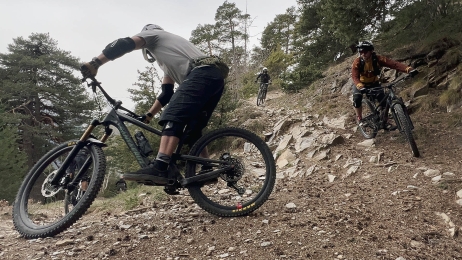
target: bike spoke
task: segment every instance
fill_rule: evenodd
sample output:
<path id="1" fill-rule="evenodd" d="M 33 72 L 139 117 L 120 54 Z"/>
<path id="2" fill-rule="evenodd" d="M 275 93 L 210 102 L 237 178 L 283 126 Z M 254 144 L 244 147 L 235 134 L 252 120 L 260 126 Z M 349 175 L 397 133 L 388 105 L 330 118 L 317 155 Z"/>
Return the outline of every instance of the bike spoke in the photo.
<path id="1" fill-rule="evenodd" d="M 269 150 L 262 150 L 263 141 L 255 136 L 255 139 L 230 134 L 222 136 L 206 142 L 206 146 L 210 155 L 210 159 L 225 161 L 227 162 L 213 169 L 227 168 L 230 169 L 219 175 L 218 181 L 196 188 L 190 189 L 199 205 L 215 209 L 233 212 L 243 211 L 247 210 L 251 212 L 259 199 L 266 200 L 273 187 L 275 178 L 274 161 Z M 219 211 L 207 210 L 215 215 Z M 195 153 L 200 154 L 199 149 Z"/>
<path id="2" fill-rule="evenodd" d="M 90 148 L 75 157 L 63 176 L 59 181 L 59 185 L 52 185 L 51 182 L 60 167 L 67 157 L 76 142 L 72 141 L 60 145 L 42 157 L 26 176 L 21 186 L 13 208 L 14 216 L 14 225 L 22 235 L 28 238 L 33 238 L 51 236 L 57 234 L 71 225 L 86 211 L 95 197 L 102 183 L 104 177 L 105 167 L 105 162 L 101 148 L 97 147 Z M 79 178 L 76 182 L 78 186 L 69 192 L 68 185 L 72 182 L 73 178 Z M 84 193 L 81 188 L 81 184 L 84 179 L 88 186 L 89 194 Z M 79 173 L 81 168 L 84 172 Z M 87 160 L 88 164 L 83 163 Z"/>

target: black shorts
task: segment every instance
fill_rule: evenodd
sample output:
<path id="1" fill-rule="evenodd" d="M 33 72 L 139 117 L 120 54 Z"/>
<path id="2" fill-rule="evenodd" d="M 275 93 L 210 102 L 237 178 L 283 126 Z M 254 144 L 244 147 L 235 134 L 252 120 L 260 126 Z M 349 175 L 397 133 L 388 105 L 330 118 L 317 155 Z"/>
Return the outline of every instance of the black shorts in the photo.
<path id="1" fill-rule="evenodd" d="M 190 130 L 192 129 L 200 135 L 201 130 L 206 126 L 210 118 L 222 95 L 224 87 L 224 80 L 221 72 L 216 66 L 207 66 L 195 69 L 191 71 L 175 92 L 162 114 L 160 118 L 159 124 L 162 125 L 169 121 L 171 121 L 187 125 Z"/>
<path id="2" fill-rule="evenodd" d="M 353 96 L 352 97 L 354 106 L 358 108 L 361 107 L 361 103 L 362 101 L 363 95 L 360 90 L 359 91 L 353 83 L 352 86 L 352 92 Z M 380 105 L 384 107 L 386 103 L 384 99 L 385 95 L 384 90 L 382 89 L 375 92 L 375 100 L 379 102 L 382 101 Z M 366 85 L 365 88 L 379 87 L 380 85 L 380 83 L 373 83 L 375 84 Z"/>

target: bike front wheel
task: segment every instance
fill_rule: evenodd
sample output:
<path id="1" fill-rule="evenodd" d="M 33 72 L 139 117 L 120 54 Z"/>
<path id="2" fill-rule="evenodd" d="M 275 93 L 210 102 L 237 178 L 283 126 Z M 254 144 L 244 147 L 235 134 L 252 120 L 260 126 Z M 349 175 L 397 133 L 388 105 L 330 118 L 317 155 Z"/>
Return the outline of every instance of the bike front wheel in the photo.
<path id="1" fill-rule="evenodd" d="M 223 164 L 219 165 L 215 164 L 211 170 L 218 170 L 228 167 L 228 170 L 220 174 L 218 181 L 211 184 L 193 184 L 188 187 L 189 193 L 197 204 L 209 213 L 220 216 L 229 217 L 239 216 L 248 214 L 254 211 L 264 204 L 268 199 L 275 185 L 276 173 L 276 168 L 273 156 L 267 144 L 259 137 L 253 133 L 244 129 L 230 127 L 213 131 L 205 135 L 196 142 L 190 151 L 190 155 L 199 156 L 205 152 L 209 154 L 209 159 L 222 161 L 226 161 L 226 165 Z M 200 169 L 199 163 L 188 161 L 186 169 L 186 177 L 192 177 L 196 175 Z"/>
<path id="2" fill-rule="evenodd" d="M 263 87 L 260 87 L 259 90 L 257 97 L 257 106 L 259 106 L 263 104 L 264 102 L 264 95 L 265 95 Z"/>
<path id="3" fill-rule="evenodd" d="M 393 116 L 395 121 L 399 127 L 401 132 L 404 136 L 406 140 L 409 144 L 411 148 L 413 156 L 415 157 L 419 157 L 420 153 L 417 147 L 414 137 L 412 133 L 411 123 L 409 118 L 401 104 L 397 104 L 393 106 Z"/>
<path id="4" fill-rule="evenodd" d="M 363 118 L 361 121 L 358 125 L 358 127 L 362 135 L 367 139 L 371 139 L 376 137 L 378 130 L 377 122 L 378 116 L 375 110 L 375 106 L 367 99 L 363 99 L 362 102 L 362 110 Z"/>
<path id="5" fill-rule="evenodd" d="M 13 208 L 13 218 L 14 226 L 23 237 L 28 238 L 34 238 L 54 236 L 65 230 L 77 221 L 85 212 L 89 208 L 96 196 L 103 182 L 106 166 L 106 161 L 101 147 L 94 145 L 88 145 L 83 148 L 87 150 L 87 153 L 84 165 L 79 176 L 88 181 L 88 187 L 81 197 L 77 197 L 79 186 L 68 194 L 68 189 L 63 185 L 52 185 L 51 181 L 69 153 L 78 141 L 70 141 L 56 147 L 46 154 L 36 163 L 23 180 L 15 200 Z M 63 178 L 68 178 L 68 174 Z M 59 183 L 66 181 L 63 179 Z"/>
<path id="6" fill-rule="evenodd" d="M 268 86 L 266 83 L 263 87 L 263 102 L 265 102 L 268 88 Z"/>

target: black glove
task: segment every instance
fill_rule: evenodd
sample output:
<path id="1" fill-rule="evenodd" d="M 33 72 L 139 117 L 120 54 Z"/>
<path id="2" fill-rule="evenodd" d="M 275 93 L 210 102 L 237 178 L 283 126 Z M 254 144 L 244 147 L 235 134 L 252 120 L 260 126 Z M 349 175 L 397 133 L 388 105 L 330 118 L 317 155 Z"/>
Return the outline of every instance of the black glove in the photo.
<path id="1" fill-rule="evenodd" d="M 419 71 L 415 69 L 414 69 L 410 71 L 409 74 L 412 78 L 413 77 L 419 73 Z"/>
<path id="2" fill-rule="evenodd" d="M 86 78 L 91 77 L 93 77 L 97 75 L 98 68 L 102 65 L 102 63 L 99 59 L 95 57 L 89 62 L 82 64 L 80 70 L 82 74 L 82 76 Z"/>
<path id="3" fill-rule="evenodd" d="M 152 114 L 148 112 L 148 113 L 145 114 L 141 116 L 136 118 L 137 120 L 147 124 L 149 124 L 153 117 L 153 115 Z"/>

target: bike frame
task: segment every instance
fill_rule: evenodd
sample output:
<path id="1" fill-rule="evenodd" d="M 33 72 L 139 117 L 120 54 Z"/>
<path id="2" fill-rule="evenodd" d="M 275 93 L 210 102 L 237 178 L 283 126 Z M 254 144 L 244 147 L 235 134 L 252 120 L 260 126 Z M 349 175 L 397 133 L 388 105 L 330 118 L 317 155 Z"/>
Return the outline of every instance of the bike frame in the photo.
<path id="1" fill-rule="evenodd" d="M 269 83 L 261 83 L 260 85 L 260 89 L 262 89 L 263 91 L 263 89 L 268 87 L 269 85 Z"/>
<path id="2" fill-rule="evenodd" d="M 80 150 L 85 146 L 91 144 L 101 146 L 107 146 L 105 143 L 112 133 L 111 125 L 115 127 L 120 133 L 121 137 L 135 157 L 141 168 L 147 167 L 150 161 L 148 157 L 142 154 L 125 123 L 128 122 L 151 133 L 161 136 L 162 132 L 136 119 L 137 115 L 133 112 L 121 106 L 122 102 L 113 100 L 95 79 L 91 78 L 93 82 L 89 83 L 95 91 L 97 86 L 112 106 L 111 110 L 107 114 L 102 121 L 94 119 L 68 155 L 61 166 L 57 171 L 51 182 L 54 185 L 58 185 L 60 180 L 64 177 L 65 171 Z M 180 154 L 184 143 L 185 136 L 182 136 L 178 145 L 171 158 L 170 165 L 176 165 L 177 160 L 196 162 L 203 165 L 209 165 L 215 167 L 219 165 L 225 165 L 230 166 L 229 162 L 220 160 L 216 160 L 195 156 Z M 220 174 L 228 170 L 228 167 L 223 167 L 220 169 L 216 170 L 192 177 L 184 178 L 178 171 L 174 173 L 182 186 L 199 181 L 215 178 Z M 65 184 L 70 190 L 74 189 L 82 177 L 81 175 L 87 171 L 91 163 L 91 158 L 88 158 L 69 184 Z M 97 140 L 91 133 L 99 125 L 105 126 L 105 133 L 101 140 Z M 119 109 L 127 112 L 127 114 L 120 112 Z M 170 186 L 175 183 L 169 183 Z M 73 143 L 68 145 L 75 145 Z"/>
<path id="3" fill-rule="evenodd" d="M 414 128 L 414 126 L 407 111 L 407 109 L 402 99 L 395 94 L 393 89 L 396 84 L 408 78 L 407 77 L 403 77 L 387 85 L 383 86 L 375 87 L 368 90 L 372 91 L 385 88 L 386 89 L 384 98 L 379 102 L 380 105 L 385 99 L 386 107 L 382 110 L 384 114 L 380 114 L 379 107 L 375 105 L 375 98 L 376 94 L 370 94 L 366 93 L 367 99 L 373 104 L 375 108 L 374 113 L 379 115 L 379 126 L 384 123 L 384 119 L 383 115 L 391 109 L 391 110 L 394 115 L 393 107 L 400 104 L 406 112 L 405 114 L 410 123 L 411 129 L 412 131 Z M 402 131 L 402 126 L 398 120 L 394 120 L 399 130 Z"/>

